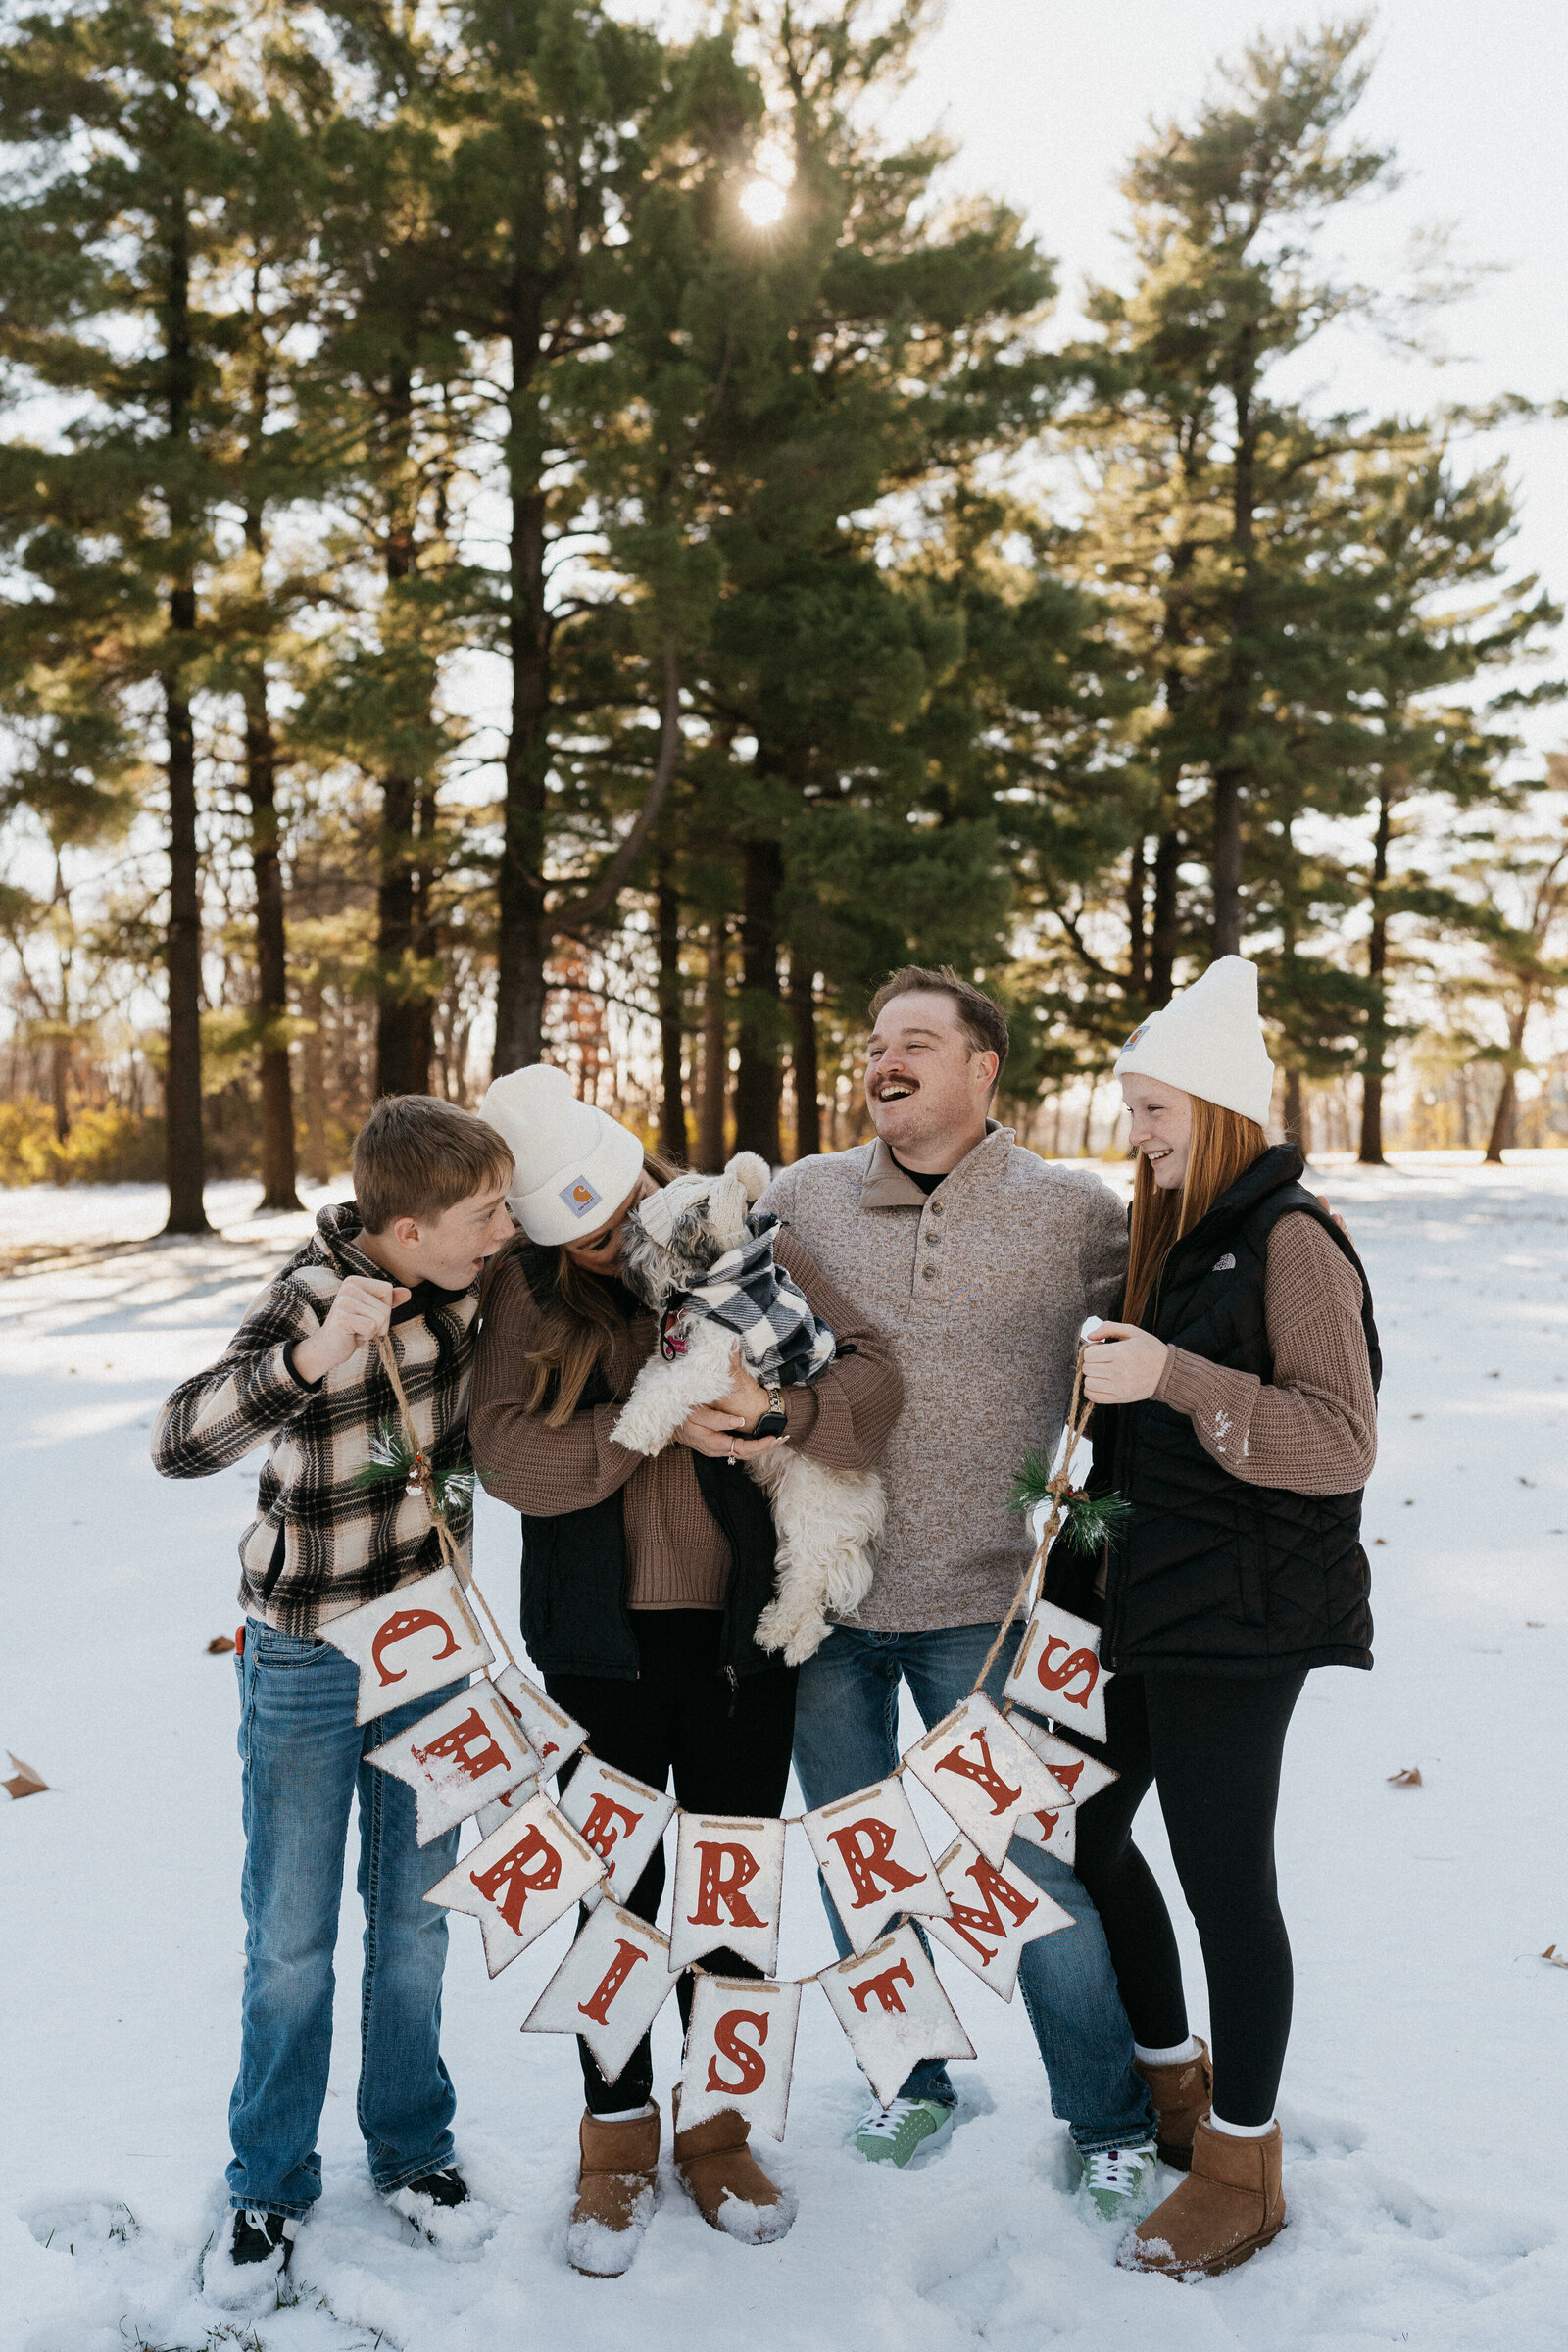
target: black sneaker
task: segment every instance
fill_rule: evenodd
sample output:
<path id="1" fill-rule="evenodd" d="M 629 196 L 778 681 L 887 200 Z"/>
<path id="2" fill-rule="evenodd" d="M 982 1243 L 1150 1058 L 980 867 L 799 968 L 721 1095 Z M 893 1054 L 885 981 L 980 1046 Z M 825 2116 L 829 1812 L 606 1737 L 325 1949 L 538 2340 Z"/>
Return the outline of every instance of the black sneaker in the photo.
<path id="1" fill-rule="evenodd" d="M 417 2177 L 387 2194 L 385 2202 L 431 2243 L 453 2251 L 471 2250 L 494 2227 L 494 2216 L 470 2194 L 466 2179 L 454 2164 Z"/>
<path id="2" fill-rule="evenodd" d="M 434 2205 L 449 2209 L 465 2203 L 469 2199 L 469 2189 L 458 2167 L 451 2165 L 416 2178 L 389 2194 L 388 2202 L 397 2206 L 400 2198 L 428 2198 Z"/>
<path id="3" fill-rule="evenodd" d="M 298 2228 L 296 2219 L 259 2208 L 233 2210 L 219 2239 L 207 2257 L 203 2272 L 203 2289 L 224 2305 L 243 2304 L 274 2287 L 289 2267 Z"/>

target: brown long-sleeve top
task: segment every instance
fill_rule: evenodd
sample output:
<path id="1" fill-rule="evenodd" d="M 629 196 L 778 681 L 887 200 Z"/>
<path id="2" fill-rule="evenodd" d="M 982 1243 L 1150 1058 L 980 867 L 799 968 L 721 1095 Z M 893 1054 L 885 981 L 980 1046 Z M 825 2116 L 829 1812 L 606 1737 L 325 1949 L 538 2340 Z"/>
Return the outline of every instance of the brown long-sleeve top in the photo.
<path id="1" fill-rule="evenodd" d="M 1189 1417 L 1203 1450 L 1243 1482 L 1311 1495 L 1352 1494 L 1365 1486 L 1377 1458 L 1376 1402 L 1361 1317 L 1361 1284 L 1354 1268 L 1316 1220 L 1302 1213 L 1282 1217 L 1268 1237 L 1264 1315 L 1275 1367 L 1271 1383 L 1172 1347 L 1154 1396 Z"/>
<path id="2" fill-rule="evenodd" d="M 475 1465 L 486 1491 L 528 1516 L 551 1517 L 592 1506 L 621 1489 L 628 1566 L 625 1605 L 640 1609 L 722 1609 L 732 1563 L 723 1534 L 702 1497 L 690 1449 L 676 1442 L 652 1458 L 619 1447 L 611 1434 L 623 1402 L 656 1343 L 658 1322 L 650 1311 L 640 1310 L 617 1334 L 604 1370 L 612 1401 L 580 1409 L 560 1429 L 521 1406 L 540 1313 L 514 1244 L 498 1255 L 485 1295 L 470 1402 L 470 1433 Z M 801 1285 L 814 1315 L 835 1333 L 839 1352 L 812 1384 L 782 1391 L 790 1445 L 828 1468 L 860 1471 L 878 1462 L 903 1402 L 902 1382 L 881 1334 L 829 1284 L 803 1244 L 782 1229 L 775 1237 L 776 1261 Z"/>

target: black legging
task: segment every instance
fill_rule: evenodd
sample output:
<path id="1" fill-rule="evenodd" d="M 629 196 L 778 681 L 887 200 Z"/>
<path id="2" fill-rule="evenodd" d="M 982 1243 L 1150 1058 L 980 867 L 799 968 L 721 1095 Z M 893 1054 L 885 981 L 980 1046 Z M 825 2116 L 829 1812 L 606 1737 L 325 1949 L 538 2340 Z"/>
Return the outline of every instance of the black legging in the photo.
<path id="1" fill-rule="evenodd" d="M 717 1611 L 636 1611 L 635 1617 L 641 1660 L 638 1679 L 548 1674 L 547 1691 L 588 1730 L 590 1750 L 599 1760 L 662 1790 L 673 1773 L 674 1791 L 683 1808 L 700 1813 L 765 1816 L 783 1813 L 791 1761 L 797 1670 L 779 1666 L 741 1678 L 733 1693 L 722 1674 L 719 1645 L 722 1618 Z M 607 2083 L 586 2043 L 578 2038 L 587 2108 L 597 2115 L 643 2106 L 653 2094 L 651 2040 L 646 2035 L 615 2083 Z M 663 1845 L 658 1847 L 622 1906 L 650 1922 L 656 1917 L 665 1879 Z M 730 1976 L 759 1977 L 760 1970 L 726 1948 L 705 1956 L 704 1968 Z M 693 1980 L 683 1972 L 676 1991 L 683 2023 L 689 2022 Z M 564 1788 L 576 1763 L 561 1774 Z"/>
<path id="2" fill-rule="evenodd" d="M 1152 1783 L 1156 1785 L 1176 1871 L 1200 1934 L 1208 1987 L 1216 2113 L 1229 2123 L 1262 2126 L 1272 2119 L 1290 2030 L 1293 1993 L 1292 1952 L 1278 1900 L 1273 1838 L 1283 1745 L 1305 1673 L 1248 1680 L 1163 1672 L 1119 1674 L 1106 1685 L 1107 1744 L 1102 1752 L 1122 1777 L 1084 1807 L 1077 1825 L 1077 1872 L 1099 1910 L 1136 2041 L 1148 2049 L 1184 2042 L 1189 2032 L 1176 1940 L 1160 1889 L 1131 1837 L 1134 1815 Z"/>

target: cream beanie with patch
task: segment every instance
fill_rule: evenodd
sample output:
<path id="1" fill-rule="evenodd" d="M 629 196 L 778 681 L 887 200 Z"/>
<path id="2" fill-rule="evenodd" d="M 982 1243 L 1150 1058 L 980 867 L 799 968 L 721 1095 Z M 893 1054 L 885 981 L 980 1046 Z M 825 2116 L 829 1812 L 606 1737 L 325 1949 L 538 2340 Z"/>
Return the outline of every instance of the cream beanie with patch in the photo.
<path id="1" fill-rule="evenodd" d="M 494 1080 L 480 1104 L 478 1115 L 502 1137 L 514 1153 L 514 1173 L 508 1203 L 530 1239 L 541 1245 L 560 1246 L 602 1228 L 634 1188 L 644 1165 L 644 1146 L 629 1129 L 575 1097 L 566 1070 L 538 1062 Z"/>
<path id="2" fill-rule="evenodd" d="M 1249 959 L 1227 955 L 1209 965 L 1200 978 L 1141 1024 L 1123 1045 L 1114 1067 L 1115 1077 L 1135 1074 L 1153 1078 L 1250 1119 L 1267 1132 L 1275 1071 L 1265 1047 L 1258 1009 L 1257 966 Z"/>

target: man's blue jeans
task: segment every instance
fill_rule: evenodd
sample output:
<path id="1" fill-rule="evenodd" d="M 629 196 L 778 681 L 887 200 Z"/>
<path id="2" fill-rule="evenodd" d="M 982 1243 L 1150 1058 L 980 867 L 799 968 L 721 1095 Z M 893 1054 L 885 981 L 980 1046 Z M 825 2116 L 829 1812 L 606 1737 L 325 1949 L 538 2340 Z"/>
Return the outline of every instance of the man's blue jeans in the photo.
<path id="1" fill-rule="evenodd" d="M 1007 1858 L 1075 1917 L 1076 1926 L 1027 1944 L 1018 1975 L 1024 2002 L 1049 2078 L 1053 2110 L 1084 2154 L 1152 2137 L 1154 2119 L 1146 2084 L 1134 2070 L 1132 2037 L 1098 1912 L 1076 1876 L 1059 1859 L 1014 1838 Z M 838 1626 L 800 1672 L 793 1759 L 807 1805 L 811 1810 L 887 1778 L 898 1764 L 899 1685 L 905 1680 L 929 1730 L 969 1694 L 998 1628 L 991 1624 L 904 1634 Z M 956 2096 L 943 2061 L 917 2063 L 903 2086 L 903 2094 L 952 2104 Z M 987 1694 L 998 1701 L 1022 1627 L 1009 1636 L 987 1682 Z M 841 1954 L 852 1948 L 824 1889 L 830 1924 Z"/>
<path id="2" fill-rule="evenodd" d="M 442 1979 L 448 1940 L 446 1913 L 421 1897 L 457 1861 L 457 1829 L 421 1848 L 416 1842 L 414 1791 L 364 1758 L 465 1687 L 460 1681 L 361 1728 L 355 1721 L 359 1670 L 329 1643 L 280 1633 L 252 1618 L 238 1664 L 246 1849 L 241 1891 L 247 1926 L 241 2062 L 228 2112 L 234 2157 L 226 2172 L 231 2204 L 299 2217 L 321 2194 L 317 2133 L 328 2082 L 337 1939 L 349 1815 L 358 1788 L 361 1837 L 358 1887 L 366 1913 L 358 2115 L 375 2185 L 384 2193 L 452 2160 L 455 2092 L 439 2052 Z"/>

